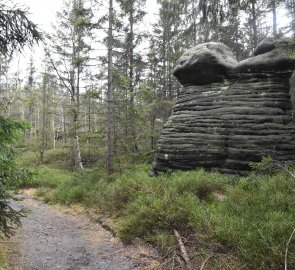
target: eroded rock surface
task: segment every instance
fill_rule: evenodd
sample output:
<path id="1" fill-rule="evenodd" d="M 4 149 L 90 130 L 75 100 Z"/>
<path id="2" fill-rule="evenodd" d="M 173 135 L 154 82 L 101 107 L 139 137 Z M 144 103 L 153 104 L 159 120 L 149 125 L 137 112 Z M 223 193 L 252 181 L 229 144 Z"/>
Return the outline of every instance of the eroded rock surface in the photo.
<path id="1" fill-rule="evenodd" d="M 174 74 L 178 79 L 182 85 L 200 85 L 207 84 L 213 82 L 219 82 L 224 80 L 232 70 L 236 66 L 237 62 L 236 58 L 230 49 L 225 45 L 221 43 L 213 42 L 208 43 L 200 44 L 189 50 L 185 52 L 177 62 L 174 70 Z"/>
<path id="2" fill-rule="evenodd" d="M 174 74 L 183 86 L 181 93 L 175 105 L 171 116 L 165 125 L 159 140 L 154 162 L 154 171 L 186 170 L 201 167 L 209 169 L 216 168 L 225 172 L 240 172 L 249 169 L 249 162 L 261 160 L 261 156 L 271 156 L 277 160 L 295 161 L 295 128 L 292 113 L 292 106 L 289 91 L 289 79 L 295 67 L 295 60 L 291 58 L 277 46 L 278 41 L 269 39 L 259 45 L 255 56 L 237 63 L 231 51 L 223 44 L 215 43 L 210 57 L 207 50 L 212 43 L 199 45 L 185 53 L 178 62 Z"/>

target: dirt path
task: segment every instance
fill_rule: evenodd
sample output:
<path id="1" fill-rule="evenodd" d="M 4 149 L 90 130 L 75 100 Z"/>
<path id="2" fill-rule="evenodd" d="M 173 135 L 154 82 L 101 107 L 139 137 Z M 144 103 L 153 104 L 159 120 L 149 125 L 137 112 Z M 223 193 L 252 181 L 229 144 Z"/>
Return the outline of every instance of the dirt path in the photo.
<path id="1" fill-rule="evenodd" d="M 152 249 L 140 245 L 132 246 L 124 246 L 121 241 L 115 238 L 107 231 L 103 229 L 100 225 L 92 223 L 87 219 L 72 215 L 63 213 L 55 208 L 44 203 L 27 197 L 23 202 L 13 202 L 13 207 L 18 208 L 28 207 L 31 211 L 23 221 L 23 226 L 18 232 L 14 240 L 18 244 L 18 248 L 20 255 L 19 261 L 20 267 L 15 263 L 15 269 L 26 270 L 54 270 L 58 269 L 63 270 L 110 270 L 145 269 L 157 269 L 157 261 L 153 259 L 156 255 Z"/>

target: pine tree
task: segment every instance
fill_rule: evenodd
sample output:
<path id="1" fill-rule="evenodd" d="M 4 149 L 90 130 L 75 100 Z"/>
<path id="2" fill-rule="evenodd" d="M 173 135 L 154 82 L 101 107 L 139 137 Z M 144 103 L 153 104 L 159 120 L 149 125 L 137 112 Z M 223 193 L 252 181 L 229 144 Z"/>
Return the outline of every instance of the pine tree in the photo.
<path id="1" fill-rule="evenodd" d="M 128 79 L 128 83 L 126 97 L 126 136 L 128 145 L 130 145 L 130 152 L 134 154 L 138 152 L 137 138 L 136 131 L 136 88 L 139 82 L 139 73 L 138 64 L 140 64 L 140 58 L 139 54 L 135 51 L 137 46 L 141 43 L 142 33 L 136 32 L 135 27 L 144 17 L 145 13 L 142 9 L 145 3 L 145 0 L 129 0 L 131 1 L 120 0 L 123 18 L 127 17 L 128 24 L 123 26 L 126 33 L 125 35 L 125 39 L 122 43 L 123 47 L 122 50 L 123 54 L 120 59 L 127 57 L 124 67 L 125 70 L 122 70 L 123 74 L 125 74 Z"/>

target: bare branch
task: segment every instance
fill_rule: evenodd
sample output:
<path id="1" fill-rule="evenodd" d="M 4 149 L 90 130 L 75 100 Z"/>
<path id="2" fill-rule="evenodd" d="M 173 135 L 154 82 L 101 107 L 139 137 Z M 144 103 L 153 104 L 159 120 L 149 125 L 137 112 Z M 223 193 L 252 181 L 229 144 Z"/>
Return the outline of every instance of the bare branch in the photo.
<path id="1" fill-rule="evenodd" d="M 58 77 L 64 86 L 69 92 L 71 96 L 71 97 L 74 101 L 75 97 L 73 92 L 72 94 L 72 91 L 70 87 L 66 84 L 63 77 L 62 77 L 51 56 L 50 53 L 46 47 L 44 45 L 44 48 L 46 55 L 49 58 L 50 62 L 52 65 Z"/>

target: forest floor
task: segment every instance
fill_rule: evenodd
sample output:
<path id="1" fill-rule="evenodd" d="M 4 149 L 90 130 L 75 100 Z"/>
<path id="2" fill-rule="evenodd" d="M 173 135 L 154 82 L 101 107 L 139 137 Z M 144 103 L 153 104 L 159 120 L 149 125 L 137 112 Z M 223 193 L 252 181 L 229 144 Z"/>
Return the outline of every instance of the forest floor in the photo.
<path id="1" fill-rule="evenodd" d="M 6 248 L 9 252 L 10 263 L 12 270 L 53 270 L 57 269 L 66 270 L 75 270 L 86 269 L 92 270 L 157 269 L 159 265 L 156 252 L 152 248 L 141 243 L 136 243 L 133 245 L 125 245 L 108 231 L 103 228 L 98 224 L 93 222 L 77 213 L 69 208 L 64 207 L 50 206 L 27 195 L 22 195 L 22 200 L 18 202 L 12 202 L 12 206 L 17 209 L 24 208 L 29 209 L 29 213 L 22 221 L 22 228 L 18 230 L 16 236 L 6 243 Z"/>

